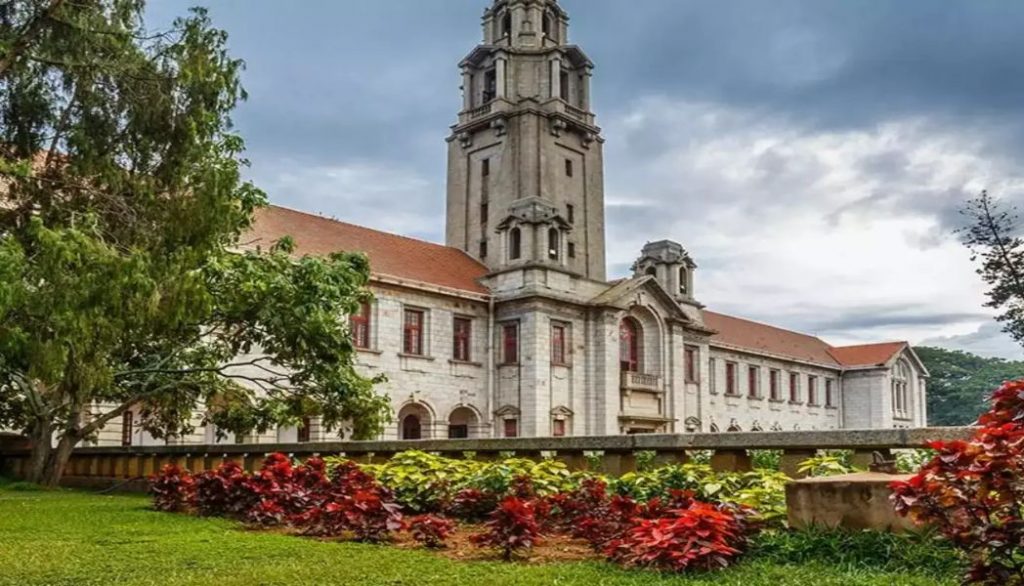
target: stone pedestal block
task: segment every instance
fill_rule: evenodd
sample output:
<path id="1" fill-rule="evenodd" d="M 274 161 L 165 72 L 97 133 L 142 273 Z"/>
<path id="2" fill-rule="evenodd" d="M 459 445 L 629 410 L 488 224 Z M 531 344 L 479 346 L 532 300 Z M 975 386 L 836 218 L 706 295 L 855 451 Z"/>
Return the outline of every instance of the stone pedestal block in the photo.
<path id="1" fill-rule="evenodd" d="M 790 526 L 796 529 L 812 527 L 842 528 L 855 530 L 904 531 L 912 528 L 913 524 L 907 519 L 897 516 L 889 500 L 891 493 L 889 486 L 892 482 L 909 479 L 910 475 L 895 475 L 866 472 L 847 475 L 796 480 L 788 484 L 786 488 L 788 519 Z"/>

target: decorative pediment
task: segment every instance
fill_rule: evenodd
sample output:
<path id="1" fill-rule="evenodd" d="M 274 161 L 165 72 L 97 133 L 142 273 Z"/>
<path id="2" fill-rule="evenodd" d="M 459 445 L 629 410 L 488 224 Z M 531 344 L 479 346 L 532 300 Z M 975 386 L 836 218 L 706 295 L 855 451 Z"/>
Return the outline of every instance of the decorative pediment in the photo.
<path id="1" fill-rule="evenodd" d="M 563 406 L 558 406 L 550 410 L 551 415 L 557 418 L 565 418 L 572 417 L 575 413 L 567 407 Z"/>
<path id="2" fill-rule="evenodd" d="M 494 412 L 495 416 L 500 418 L 513 417 L 518 417 L 521 413 L 520 409 L 514 406 L 510 405 L 506 405 L 501 407 Z"/>
<path id="3" fill-rule="evenodd" d="M 695 319 L 686 313 L 683 309 L 664 289 L 653 277 L 643 276 L 619 281 L 599 295 L 590 300 L 590 305 L 612 307 L 624 310 L 641 303 L 652 303 L 661 308 L 666 316 L 685 323 L 697 328 L 703 327 L 699 320 Z"/>
<path id="4" fill-rule="evenodd" d="M 571 230 L 571 226 L 560 214 L 557 208 L 538 197 L 530 197 L 515 201 L 509 207 L 507 217 L 496 227 L 499 231 L 517 224 L 552 224 L 564 230 Z"/>

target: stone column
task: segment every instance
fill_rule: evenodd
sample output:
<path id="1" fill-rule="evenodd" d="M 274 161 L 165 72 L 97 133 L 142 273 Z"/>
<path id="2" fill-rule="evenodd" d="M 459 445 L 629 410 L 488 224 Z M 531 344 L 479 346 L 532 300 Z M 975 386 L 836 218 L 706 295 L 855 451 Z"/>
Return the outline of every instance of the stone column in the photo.
<path id="1" fill-rule="evenodd" d="M 472 96 L 473 92 L 472 83 L 472 75 L 468 69 L 463 69 L 462 75 L 463 97 L 463 110 L 467 111 L 473 108 L 473 101 Z"/>
<path id="2" fill-rule="evenodd" d="M 557 98 L 561 96 L 561 61 L 559 57 L 553 57 L 550 62 L 550 75 L 551 73 L 550 86 L 551 89 L 550 94 L 550 98 Z"/>
<path id="3" fill-rule="evenodd" d="M 507 60 L 503 58 L 500 58 L 495 60 L 496 80 L 496 98 L 503 99 L 507 97 L 507 89 L 508 85 L 507 72 Z"/>
<path id="4" fill-rule="evenodd" d="M 748 472 L 753 469 L 752 460 L 746 450 L 716 450 L 712 456 L 710 465 L 715 472 Z"/>

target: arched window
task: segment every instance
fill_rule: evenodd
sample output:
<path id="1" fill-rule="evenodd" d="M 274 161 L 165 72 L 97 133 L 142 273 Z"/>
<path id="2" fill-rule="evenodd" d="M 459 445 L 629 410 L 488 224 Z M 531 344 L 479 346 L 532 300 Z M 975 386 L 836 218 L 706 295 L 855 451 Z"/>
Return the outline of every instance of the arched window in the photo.
<path id="1" fill-rule="evenodd" d="M 620 322 L 620 366 L 623 371 L 630 372 L 639 372 L 641 360 L 641 329 L 639 323 L 631 317 L 627 317 Z"/>
<path id="2" fill-rule="evenodd" d="M 908 418 L 910 409 L 909 402 L 909 392 L 910 370 L 905 362 L 901 360 L 895 366 L 893 370 L 892 379 L 891 399 L 894 416 L 898 418 Z"/>
<path id="3" fill-rule="evenodd" d="M 515 260 L 519 259 L 522 254 L 522 235 L 521 230 L 518 228 L 512 228 L 509 234 L 509 252 L 510 259 Z"/>
<path id="4" fill-rule="evenodd" d="M 555 228 L 550 228 L 548 232 L 548 255 L 550 259 L 557 260 L 560 255 L 560 236 L 559 231 Z"/>
<path id="5" fill-rule="evenodd" d="M 543 18 L 542 27 L 542 31 L 544 35 L 550 38 L 553 38 L 553 23 L 552 18 L 550 13 L 546 13 Z"/>
<path id="6" fill-rule="evenodd" d="M 679 285 L 679 292 L 684 295 L 688 294 L 688 271 L 686 267 L 680 268 L 678 273 Z"/>
<path id="7" fill-rule="evenodd" d="M 402 440 L 418 440 L 422 438 L 422 430 L 420 418 L 416 415 L 409 414 L 402 421 Z"/>
<path id="8" fill-rule="evenodd" d="M 506 12 L 502 18 L 501 34 L 504 36 L 511 37 L 512 33 L 512 16 L 510 12 Z"/>
<path id="9" fill-rule="evenodd" d="M 646 268 L 645 274 L 652 277 L 657 277 L 657 268 L 653 266 L 652 266 L 647 269 Z"/>

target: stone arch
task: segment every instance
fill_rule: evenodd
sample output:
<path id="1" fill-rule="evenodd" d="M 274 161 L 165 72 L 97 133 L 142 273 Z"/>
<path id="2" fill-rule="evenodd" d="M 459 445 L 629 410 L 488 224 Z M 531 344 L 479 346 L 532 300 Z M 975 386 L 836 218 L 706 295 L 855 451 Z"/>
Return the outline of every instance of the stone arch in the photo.
<path id="1" fill-rule="evenodd" d="M 482 418 L 477 410 L 471 406 L 465 405 L 459 405 L 448 415 L 448 439 L 462 439 L 478 437 L 480 425 Z"/>
<path id="2" fill-rule="evenodd" d="M 647 374 L 661 374 L 663 359 L 662 353 L 664 324 L 661 318 L 656 312 L 646 305 L 638 304 L 631 307 L 629 311 L 623 314 L 620 323 L 632 318 L 634 324 L 639 325 L 639 356 L 638 371 Z"/>
<path id="3" fill-rule="evenodd" d="M 728 426 L 727 432 L 734 433 L 743 432 L 742 428 L 734 418 L 730 423 L 729 428 Z"/>
<path id="4" fill-rule="evenodd" d="M 405 404 L 399 409 L 397 418 L 398 422 L 398 438 L 402 440 L 411 440 L 430 439 L 432 435 L 432 428 L 436 417 L 432 408 L 427 403 L 411 401 Z"/>
<path id="5" fill-rule="evenodd" d="M 720 433 L 720 429 L 716 423 L 712 423 L 709 429 L 710 433 Z"/>

